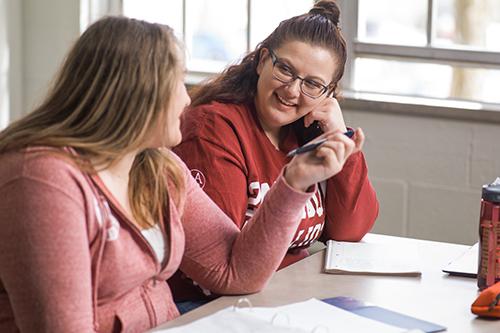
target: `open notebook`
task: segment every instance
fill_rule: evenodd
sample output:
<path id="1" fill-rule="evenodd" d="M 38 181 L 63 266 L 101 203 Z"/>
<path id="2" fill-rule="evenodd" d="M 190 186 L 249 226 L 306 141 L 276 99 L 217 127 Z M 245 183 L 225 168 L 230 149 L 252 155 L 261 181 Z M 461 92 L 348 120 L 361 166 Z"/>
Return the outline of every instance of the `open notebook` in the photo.
<path id="1" fill-rule="evenodd" d="M 358 315 L 391 325 L 411 330 L 416 329 L 428 333 L 433 333 L 445 331 L 446 327 L 397 312 L 349 297 L 343 297 L 342 296 L 333 298 L 323 299 L 322 301 Z"/>
<path id="2" fill-rule="evenodd" d="M 335 274 L 357 274 L 380 275 L 415 276 L 421 275 L 420 262 L 418 255 L 418 250 L 416 244 L 400 243 L 375 243 L 360 241 L 362 242 L 341 242 L 328 240 L 324 266 L 324 272 Z"/>

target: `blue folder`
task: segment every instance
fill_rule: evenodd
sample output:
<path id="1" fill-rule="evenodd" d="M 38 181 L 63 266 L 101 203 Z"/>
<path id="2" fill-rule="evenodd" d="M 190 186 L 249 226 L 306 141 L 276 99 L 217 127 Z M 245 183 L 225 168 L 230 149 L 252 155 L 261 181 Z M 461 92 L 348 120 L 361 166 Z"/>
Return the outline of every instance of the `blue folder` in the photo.
<path id="1" fill-rule="evenodd" d="M 440 332 L 445 331 L 446 327 L 422 320 L 396 312 L 380 307 L 365 303 L 365 302 L 349 297 L 336 297 L 324 299 L 322 301 L 348 311 L 364 317 L 395 326 L 410 330 L 413 329 L 419 329 L 427 333 Z"/>

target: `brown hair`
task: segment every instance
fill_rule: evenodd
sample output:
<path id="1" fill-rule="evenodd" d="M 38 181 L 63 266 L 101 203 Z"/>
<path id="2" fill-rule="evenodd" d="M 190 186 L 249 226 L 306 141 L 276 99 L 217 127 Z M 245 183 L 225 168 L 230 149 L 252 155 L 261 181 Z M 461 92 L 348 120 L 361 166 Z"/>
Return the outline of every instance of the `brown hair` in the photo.
<path id="1" fill-rule="evenodd" d="M 256 69 L 259 62 L 262 48 L 276 49 L 285 43 L 292 41 L 301 41 L 316 46 L 324 47 L 337 56 L 338 70 L 332 79 L 332 84 L 329 88 L 328 94 L 335 94 L 339 82 L 343 75 L 347 56 L 346 51 L 346 43 L 339 29 L 339 21 L 340 11 L 334 0 L 321 0 L 316 2 L 312 9 L 307 13 L 282 21 L 276 29 L 238 64 L 230 66 L 219 75 L 205 83 L 191 90 L 193 107 L 199 105 L 217 101 L 224 103 L 252 103 L 256 94 L 258 75 Z"/>
<path id="2" fill-rule="evenodd" d="M 171 29 L 167 26 L 121 17 L 106 17 L 91 25 L 75 43 L 55 79 L 52 87 L 43 103 L 31 113 L 13 123 L 0 133 L 0 153 L 37 145 L 57 147 L 72 147 L 79 152 L 79 157 L 71 156 L 83 170 L 90 171 L 88 161 L 89 157 L 97 160 L 99 166 L 107 167 L 127 153 L 139 148 L 144 144 L 147 134 L 162 116 L 171 98 L 177 76 L 183 69 L 179 45 Z M 145 149 L 136 157 L 130 173 L 129 194 L 132 211 L 140 226 L 146 226 L 158 222 L 168 198 L 167 176 L 177 190 L 175 196 L 177 204 L 185 182 L 181 170 L 167 152 L 159 149 Z"/>

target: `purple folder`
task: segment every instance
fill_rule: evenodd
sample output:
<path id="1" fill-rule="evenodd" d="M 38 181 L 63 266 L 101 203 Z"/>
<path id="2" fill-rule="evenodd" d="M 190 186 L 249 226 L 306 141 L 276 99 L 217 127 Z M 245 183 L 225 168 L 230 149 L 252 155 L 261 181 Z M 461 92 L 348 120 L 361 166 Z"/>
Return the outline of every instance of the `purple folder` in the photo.
<path id="1" fill-rule="evenodd" d="M 440 332 L 445 331 L 446 327 L 422 320 L 406 315 L 380 307 L 372 305 L 350 297 L 336 297 L 324 299 L 322 301 L 361 316 L 368 318 L 391 325 L 407 329 L 419 329 L 427 333 Z"/>

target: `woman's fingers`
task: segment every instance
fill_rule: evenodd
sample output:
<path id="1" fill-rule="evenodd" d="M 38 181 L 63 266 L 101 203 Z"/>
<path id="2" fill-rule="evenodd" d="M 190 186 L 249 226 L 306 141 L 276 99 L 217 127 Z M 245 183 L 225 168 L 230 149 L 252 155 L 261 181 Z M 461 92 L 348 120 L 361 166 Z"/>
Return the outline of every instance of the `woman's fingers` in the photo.
<path id="1" fill-rule="evenodd" d="M 365 136 L 363 131 L 361 128 L 357 128 L 354 135 L 353 140 L 355 144 L 355 152 L 361 151 L 365 140 Z"/>
<path id="2" fill-rule="evenodd" d="M 319 160 L 322 167 L 322 173 L 324 174 L 322 178 L 327 179 L 335 175 L 342 170 L 342 163 L 339 159 L 339 155 L 332 153 L 332 149 L 329 147 L 322 147 L 316 151 L 315 157 Z"/>
<path id="3" fill-rule="evenodd" d="M 332 128 L 328 127 L 325 127 L 325 123 L 326 124 L 330 121 L 329 116 L 326 110 L 320 109 L 315 109 L 307 114 L 304 118 L 304 126 L 309 127 L 314 121 L 318 121 L 321 126 L 322 130 L 329 130 Z"/>
<path id="4" fill-rule="evenodd" d="M 335 130 L 345 131 L 346 129 L 345 122 L 343 118 L 342 112 L 337 100 L 332 98 L 327 98 L 324 100 L 312 110 L 304 117 L 304 126 L 309 127 L 314 121 L 318 121 L 322 130 L 326 132 L 326 131 Z"/>
<path id="5" fill-rule="evenodd" d="M 339 141 L 326 141 L 317 151 L 315 155 L 317 158 L 324 159 L 326 163 L 325 162 L 325 167 L 330 167 L 336 165 L 338 165 L 341 169 L 345 161 L 346 157 L 346 147 L 344 143 Z"/>
<path id="6" fill-rule="evenodd" d="M 327 140 L 314 150 L 306 153 L 297 155 L 291 160 L 287 169 L 287 179 L 288 183 L 298 189 L 304 189 L 315 183 L 325 180 L 335 175 L 341 171 L 347 159 L 354 153 L 360 151 L 365 139 L 364 134 L 361 129 L 357 129 L 355 135 L 352 139 L 339 131 L 329 131 L 316 138 L 312 142 L 319 140 L 326 139 Z"/>

